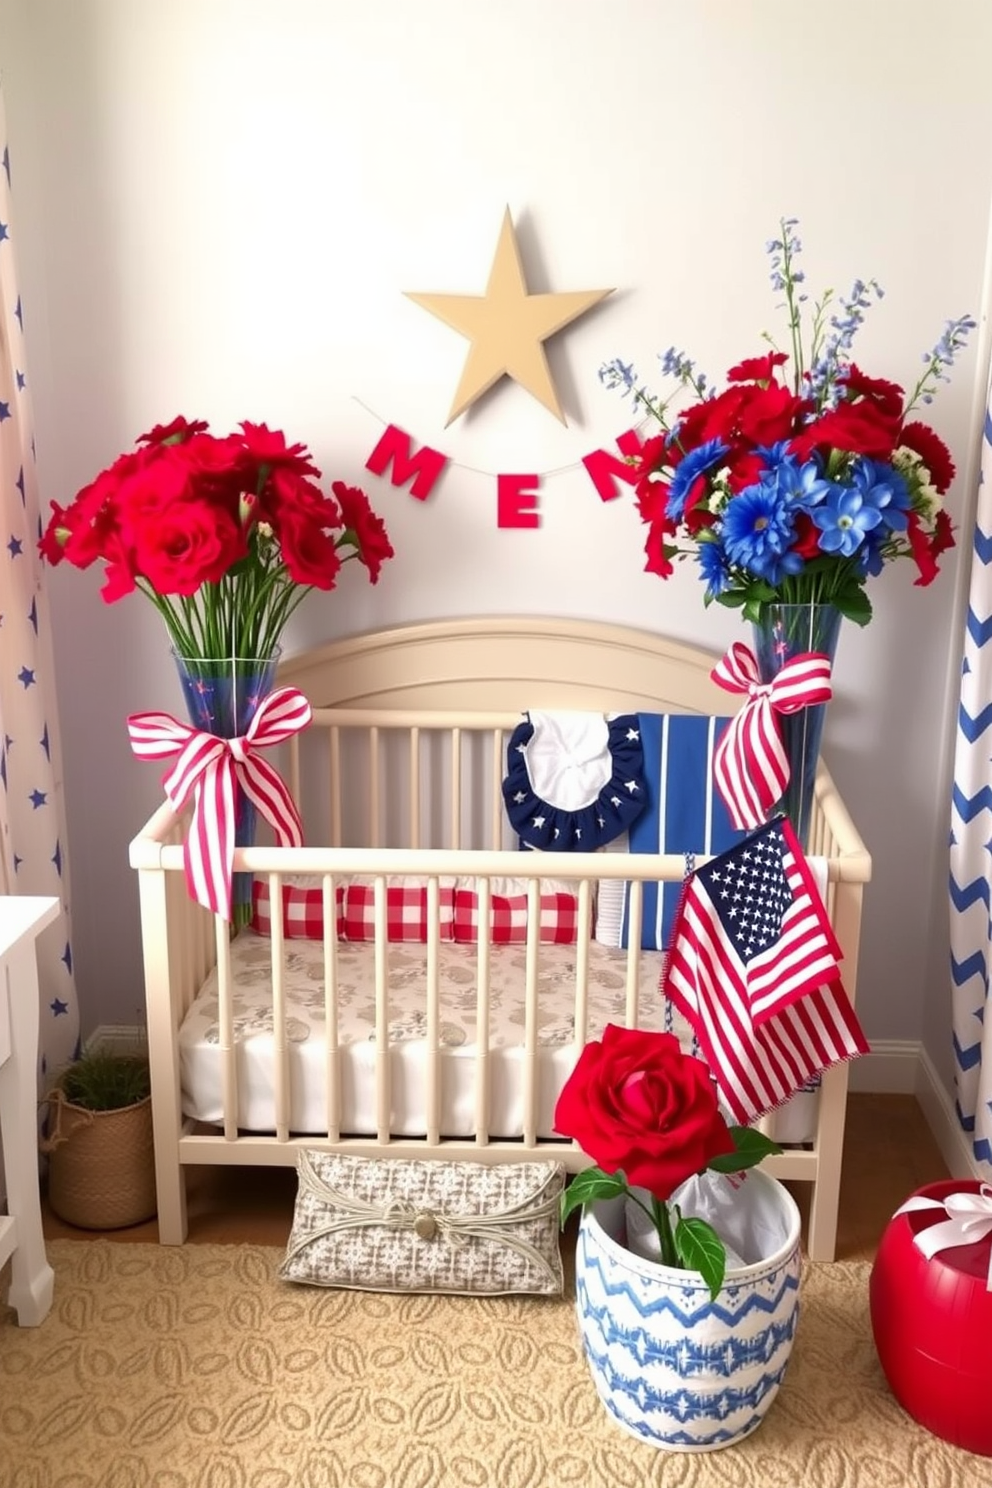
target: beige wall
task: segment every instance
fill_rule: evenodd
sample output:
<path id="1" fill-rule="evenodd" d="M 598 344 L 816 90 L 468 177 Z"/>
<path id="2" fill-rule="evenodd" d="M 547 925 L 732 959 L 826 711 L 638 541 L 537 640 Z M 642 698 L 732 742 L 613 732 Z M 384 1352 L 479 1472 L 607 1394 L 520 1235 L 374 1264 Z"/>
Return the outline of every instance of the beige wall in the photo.
<path id="1" fill-rule="evenodd" d="M 650 371 L 655 352 L 675 343 L 713 374 L 762 349 L 759 332 L 780 329 L 762 247 L 783 213 L 801 218 L 810 288 L 847 290 L 855 276 L 876 276 L 886 288 L 857 349 L 870 372 L 909 383 L 949 316 L 981 311 L 992 170 L 992 8 L 979 3 L 795 4 L 779 0 L 507 0 L 495 7 L 455 0 L 279 0 L 0 0 L 0 45 L 43 494 L 63 502 L 150 424 L 183 411 L 225 429 L 243 417 L 266 421 L 309 443 L 327 475 L 362 481 L 387 519 L 398 555 L 374 590 L 349 571 L 337 593 L 307 602 L 289 645 L 408 619 L 517 610 L 612 618 L 720 647 L 742 632 L 731 612 L 702 609 L 700 583 L 688 568 L 666 585 L 642 573 L 641 530 L 629 500 L 601 504 L 578 461 L 627 426 L 627 406 L 598 387 L 597 366 L 618 353 Z M 877 618 L 866 632 L 847 627 L 840 648 L 825 750 L 876 859 L 864 920 L 860 1006 L 871 1038 L 928 1039 L 945 1070 L 947 751 L 953 713 L 957 552 L 932 590 L 915 590 L 908 565 L 874 584 Z M 138 707 L 180 705 L 157 616 L 139 599 L 105 608 L 97 574 L 58 570 L 51 582 L 65 759 L 78 985 L 83 1026 L 136 1020 L 141 994 L 137 905 L 126 843 L 158 798 L 157 770 L 130 757 L 123 720 Z M 617 294 L 555 342 L 550 356 L 569 420 L 566 428 L 509 384 L 445 431 L 464 343 L 402 296 L 403 289 L 481 291 L 505 204 L 516 216 L 532 289 L 617 287 Z M 456 461 L 424 505 L 362 470 L 384 421 L 395 422 Z M 976 382 L 984 387 L 984 362 L 973 350 L 930 412 L 967 472 Z M 495 472 L 546 471 L 539 532 L 496 530 Z M 960 476 L 951 499 L 956 517 L 967 513 L 970 482 Z"/>

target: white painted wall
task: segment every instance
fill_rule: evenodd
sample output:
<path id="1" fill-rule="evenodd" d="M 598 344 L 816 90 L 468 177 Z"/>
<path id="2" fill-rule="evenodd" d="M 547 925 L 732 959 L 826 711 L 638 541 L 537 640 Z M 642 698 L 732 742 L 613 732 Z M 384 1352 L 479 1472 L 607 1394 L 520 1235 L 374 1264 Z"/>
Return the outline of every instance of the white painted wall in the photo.
<path id="1" fill-rule="evenodd" d="M 642 532 L 629 499 L 603 506 L 577 462 L 627 426 L 627 408 L 597 385 L 599 363 L 619 353 L 649 369 L 655 352 L 676 343 L 714 374 L 762 348 L 759 332 L 779 327 L 763 247 L 783 213 L 801 218 L 810 286 L 846 290 L 855 276 L 876 276 L 888 290 L 859 343 L 859 360 L 872 373 L 910 383 L 948 316 L 980 311 L 992 172 L 992 8 L 974 2 L 798 5 L 782 0 L 507 0 L 495 7 L 455 0 L 268 0 L 0 0 L 0 46 L 43 492 L 63 502 L 148 426 L 181 411 L 225 429 L 243 417 L 266 421 L 309 443 L 326 474 L 363 482 L 387 520 L 398 555 L 374 590 L 349 571 L 337 593 L 307 601 L 290 647 L 386 623 L 450 615 L 530 611 L 616 619 L 720 647 L 743 632 L 731 612 L 704 609 L 694 571 L 664 584 L 642 573 Z M 945 1071 L 948 676 L 957 670 L 956 552 L 932 590 L 915 590 L 908 564 L 875 583 L 876 621 L 842 636 L 825 751 L 875 857 L 875 878 L 866 897 L 859 1005 L 870 1038 L 927 1039 Z M 180 704 L 157 617 L 138 597 L 109 609 L 98 598 L 99 576 L 61 569 L 51 576 L 66 773 L 77 975 L 83 1026 L 134 1021 L 141 996 L 137 898 L 126 843 L 158 799 L 157 771 L 131 758 L 123 721 L 130 710 Z M 516 216 L 532 290 L 617 286 L 617 294 L 551 345 L 567 429 L 511 384 L 444 431 L 465 343 L 403 297 L 402 290 L 482 290 L 505 204 Z M 386 419 L 457 460 L 426 505 L 362 471 Z M 966 468 L 982 358 L 973 350 L 932 409 L 933 421 Z M 539 532 L 497 531 L 494 474 L 498 471 L 547 471 Z M 968 480 L 958 478 L 951 509 L 967 514 Z"/>

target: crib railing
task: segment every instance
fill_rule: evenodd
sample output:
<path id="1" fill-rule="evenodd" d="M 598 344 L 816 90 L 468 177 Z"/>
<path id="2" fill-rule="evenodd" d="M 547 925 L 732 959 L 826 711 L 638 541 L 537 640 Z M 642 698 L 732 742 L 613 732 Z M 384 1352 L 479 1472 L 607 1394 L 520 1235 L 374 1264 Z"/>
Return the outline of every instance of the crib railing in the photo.
<path id="1" fill-rule="evenodd" d="M 644 883 L 684 877 L 683 856 L 605 853 L 522 853 L 508 846 L 501 792 L 505 743 L 519 716 L 498 714 L 434 714 L 425 730 L 423 714 L 352 710 L 316 713 L 313 734 L 326 745 L 321 760 L 295 740 L 288 751 L 287 779 L 303 807 L 311 846 L 284 850 L 265 843 L 235 851 L 235 870 L 267 877 L 270 903 L 275 1125 L 271 1134 L 238 1131 L 238 1075 L 229 927 L 189 899 L 183 871 L 183 822 L 163 806 L 131 845 L 131 862 L 139 876 L 153 1096 L 160 1236 L 167 1243 L 180 1243 L 187 1233 L 183 1165 L 197 1163 L 294 1164 L 300 1146 L 406 1156 L 430 1153 L 502 1161 L 549 1149 L 538 1133 L 539 895 L 542 878 L 573 882 L 580 901 L 574 1000 L 575 1057 L 589 1037 L 589 949 L 596 882 L 615 878 L 629 882 L 629 946 L 624 959 L 624 1023 L 640 1023 L 641 928 Z M 439 881 L 449 876 L 476 879 L 480 926 L 489 925 L 490 879 L 503 876 L 527 879 L 530 910 L 524 948 L 523 1131 L 520 1141 L 491 1140 L 488 1125 L 491 1062 L 489 938 L 480 933 L 476 947 L 475 1131 L 470 1139 L 445 1140 L 440 1126 L 443 1070 L 439 978 Z M 301 1137 L 291 1131 L 288 1025 L 284 975 L 286 951 L 280 907 L 284 880 L 295 873 L 319 876 L 323 898 L 324 1011 L 327 1031 L 325 1132 Z M 422 875 L 428 882 L 425 1007 L 426 1132 L 422 1139 L 392 1134 L 386 886 L 391 875 Z M 335 927 L 337 881 L 347 874 L 374 878 L 375 1133 L 355 1136 L 341 1132 L 341 1024 Z M 854 999 L 862 889 L 870 874 L 870 860 L 822 762 L 817 780 L 809 853 L 827 859 L 827 906 L 845 958 L 845 987 Z M 767 1163 L 776 1176 L 814 1182 L 809 1239 L 810 1254 L 833 1253 L 848 1068 L 839 1065 L 825 1074 L 821 1087 L 817 1137 L 808 1150 L 787 1151 Z M 206 976 L 217 967 L 223 1122 L 219 1131 L 196 1129 L 181 1113 L 177 1030 Z M 572 1172 L 588 1161 L 574 1143 L 554 1142 L 551 1150 Z"/>

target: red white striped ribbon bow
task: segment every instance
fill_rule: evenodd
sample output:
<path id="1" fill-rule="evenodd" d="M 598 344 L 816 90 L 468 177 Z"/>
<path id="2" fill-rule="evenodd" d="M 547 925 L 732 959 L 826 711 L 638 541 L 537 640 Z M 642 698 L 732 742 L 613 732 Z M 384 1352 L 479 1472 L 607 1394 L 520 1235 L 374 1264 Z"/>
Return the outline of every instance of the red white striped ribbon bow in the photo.
<path id="1" fill-rule="evenodd" d="M 228 739 L 200 731 L 162 712 L 143 712 L 128 717 L 128 729 L 133 751 L 141 759 L 157 759 L 179 754 L 179 758 L 162 782 L 169 800 L 178 813 L 193 792 L 193 814 L 183 850 L 188 892 L 201 904 L 230 921 L 232 910 L 232 877 L 235 842 L 235 790 L 238 785 L 273 827 L 280 846 L 302 846 L 302 824 L 291 794 L 277 771 L 257 754 L 257 749 L 275 746 L 310 725 L 313 710 L 305 696 L 295 688 L 281 688 L 271 693 L 261 701 L 243 736 Z"/>
<path id="2" fill-rule="evenodd" d="M 723 734 L 713 755 L 714 778 L 737 829 L 749 829 L 761 825 L 783 793 L 789 779 L 790 769 L 776 714 L 792 714 L 808 706 L 825 703 L 832 697 L 830 657 L 820 653 L 802 653 L 786 663 L 771 681 L 762 683 L 755 655 L 742 643 L 736 641 L 710 674 L 713 681 L 729 692 L 748 694 L 748 699 Z"/>

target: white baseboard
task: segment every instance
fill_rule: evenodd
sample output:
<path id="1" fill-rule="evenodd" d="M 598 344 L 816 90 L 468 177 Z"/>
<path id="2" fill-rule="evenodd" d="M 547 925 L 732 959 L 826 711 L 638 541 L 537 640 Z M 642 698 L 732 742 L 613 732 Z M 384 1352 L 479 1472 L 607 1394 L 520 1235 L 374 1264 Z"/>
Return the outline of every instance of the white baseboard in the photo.
<path id="1" fill-rule="evenodd" d="M 952 1177 L 984 1179 L 987 1175 L 982 1173 L 972 1153 L 970 1143 L 961 1128 L 953 1102 L 943 1086 L 936 1069 L 926 1050 L 921 1047 L 917 1068 L 917 1081 L 914 1092 Z"/>
<path id="2" fill-rule="evenodd" d="M 918 1041 L 904 1040 L 876 1040 L 871 1043 L 871 1052 L 852 1061 L 849 1070 L 849 1090 L 862 1093 L 916 1094 L 921 1045 Z"/>

